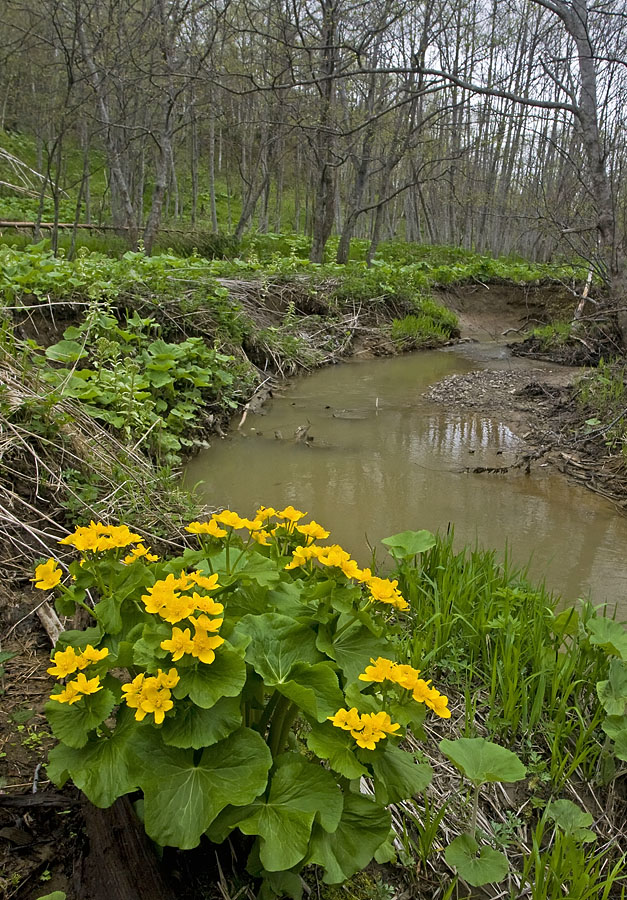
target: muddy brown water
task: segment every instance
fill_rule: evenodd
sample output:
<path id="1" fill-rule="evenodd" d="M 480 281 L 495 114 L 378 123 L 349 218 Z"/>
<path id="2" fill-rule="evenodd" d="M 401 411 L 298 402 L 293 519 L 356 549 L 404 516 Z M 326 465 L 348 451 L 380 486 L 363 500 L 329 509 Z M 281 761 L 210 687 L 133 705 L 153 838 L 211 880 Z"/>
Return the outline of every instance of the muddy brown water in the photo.
<path id="1" fill-rule="evenodd" d="M 627 521 L 609 503 L 548 468 L 536 468 L 528 475 L 517 469 L 504 474 L 471 474 L 467 467 L 504 466 L 513 461 L 523 442 L 502 422 L 479 414 L 453 412 L 422 397 L 427 387 L 449 375 L 484 368 L 524 366 L 527 361 L 511 359 L 505 346 L 470 344 L 465 347 L 384 359 L 353 361 L 296 378 L 257 415 L 249 414 L 240 432 L 235 431 L 190 462 L 184 478 L 212 506 L 226 506 L 248 516 L 261 504 L 278 507 L 293 504 L 330 529 L 331 539 L 344 545 L 362 565 L 370 562 L 369 544 L 383 558 L 381 538 L 408 529 L 446 530 L 452 523 L 458 546 L 468 543 L 503 551 L 508 545 L 510 558 L 519 566 L 529 565 L 529 574 L 570 602 L 580 597 L 620 606 L 622 619 L 627 615 Z M 293 441 L 294 432 L 309 424 L 310 445 Z"/>

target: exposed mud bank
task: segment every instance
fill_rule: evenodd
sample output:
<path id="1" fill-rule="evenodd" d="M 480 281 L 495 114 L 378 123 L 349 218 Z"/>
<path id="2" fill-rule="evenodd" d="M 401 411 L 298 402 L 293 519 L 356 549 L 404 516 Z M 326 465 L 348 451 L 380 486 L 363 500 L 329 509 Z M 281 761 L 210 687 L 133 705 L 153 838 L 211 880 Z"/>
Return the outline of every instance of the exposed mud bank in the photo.
<path id="1" fill-rule="evenodd" d="M 612 501 L 621 512 L 627 513 L 627 474 L 622 459 L 609 453 L 604 441 L 603 429 L 592 430 L 585 425 L 584 417 L 577 403 L 578 382 L 585 374 L 585 368 L 577 367 L 587 354 L 594 364 L 598 359 L 598 353 L 591 354 L 582 344 L 582 354 L 571 352 L 530 356 L 527 345 L 506 346 L 511 337 L 537 322 L 545 321 L 559 309 L 566 314 L 574 305 L 574 298 L 563 289 L 555 288 L 522 289 L 499 286 L 494 289 L 487 287 L 473 289 L 465 288 L 441 296 L 459 315 L 463 340 L 469 341 L 468 354 L 483 366 L 477 371 L 444 379 L 428 391 L 429 399 L 453 408 L 480 411 L 500 419 L 525 441 L 527 447 L 517 464 L 528 466 L 549 463 L 573 479 Z M 489 367 L 491 357 L 500 357 L 498 368 Z M 492 341 L 498 352 L 483 345 Z"/>

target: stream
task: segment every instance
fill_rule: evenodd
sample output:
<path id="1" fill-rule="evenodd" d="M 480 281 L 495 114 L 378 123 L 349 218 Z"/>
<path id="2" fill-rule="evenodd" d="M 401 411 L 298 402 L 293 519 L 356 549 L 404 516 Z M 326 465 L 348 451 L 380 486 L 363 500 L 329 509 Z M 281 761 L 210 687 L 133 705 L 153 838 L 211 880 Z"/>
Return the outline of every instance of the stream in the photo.
<path id="1" fill-rule="evenodd" d="M 363 565 L 369 565 L 372 546 L 383 560 L 382 538 L 407 529 L 454 530 L 456 542 L 505 551 L 517 566 L 529 566 L 529 576 L 562 596 L 565 602 L 588 597 L 595 603 L 619 604 L 622 616 L 627 615 L 627 571 L 625 565 L 627 522 L 608 501 L 571 482 L 548 466 L 534 468 L 528 475 L 518 468 L 505 474 L 469 473 L 467 467 L 509 465 L 523 443 L 504 423 L 484 415 L 451 411 L 422 397 L 428 386 L 449 375 L 485 368 L 525 366 L 527 361 L 513 358 L 504 346 L 477 343 L 383 359 L 355 360 L 290 380 L 259 414 L 249 413 L 240 431 L 234 431 L 188 463 L 184 482 L 213 507 L 226 506 L 247 516 L 261 504 L 278 508 L 291 503 L 331 530 L 330 540 L 342 544 Z M 293 440 L 296 430 L 309 424 L 310 444 Z"/>

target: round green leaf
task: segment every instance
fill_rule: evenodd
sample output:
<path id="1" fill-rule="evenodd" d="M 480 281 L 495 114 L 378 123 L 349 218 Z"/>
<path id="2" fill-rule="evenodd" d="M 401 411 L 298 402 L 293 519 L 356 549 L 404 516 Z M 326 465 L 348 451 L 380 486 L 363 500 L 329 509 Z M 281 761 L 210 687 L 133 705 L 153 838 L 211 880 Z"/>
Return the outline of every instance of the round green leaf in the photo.
<path id="1" fill-rule="evenodd" d="M 400 802 L 424 791 L 431 781 L 433 774 L 432 767 L 425 763 L 416 763 L 413 754 L 395 747 L 386 740 L 385 747 L 371 753 L 371 763 L 375 778 L 374 783 L 376 800 L 384 805 Z M 364 760 L 368 751 L 362 751 L 361 756 Z"/>
<path id="2" fill-rule="evenodd" d="M 337 676 L 327 663 L 319 663 L 314 665 L 296 664 L 290 671 L 289 680 L 276 685 L 277 690 L 295 703 L 307 714 L 321 722 L 325 721 L 329 715 L 334 715 L 344 702 L 344 696 L 340 689 Z M 270 683 L 266 682 L 267 686 L 275 686 Z"/>
<path id="3" fill-rule="evenodd" d="M 242 833 L 261 836 L 260 855 L 261 862 L 267 871 L 279 871 L 291 868 L 302 860 L 307 853 L 312 826 L 315 818 L 324 831 L 334 831 L 337 827 L 342 813 L 343 803 L 342 794 L 333 777 L 328 771 L 296 754 L 289 753 L 278 758 L 271 782 L 270 792 L 267 800 L 260 799 L 251 805 L 249 815 L 238 823 Z"/>
<path id="4" fill-rule="evenodd" d="M 440 749 L 466 777 L 476 785 L 480 785 L 489 782 L 516 782 L 525 777 L 526 769 L 514 752 L 481 738 L 460 738 L 454 741 L 443 739 L 439 744 Z"/>
<path id="5" fill-rule="evenodd" d="M 336 830 L 332 833 L 327 832 L 317 824 L 313 828 L 308 856 L 305 862 L 319 864 L 325 868 L 324 881 L 328 884 L 336 884 L 344 881 L 367 866 L 380 846 L 387 841 L 392 820 L 389 811 L 364 795 L 347 793 L 344 796 L 344 806 L 340 822 Z"/>
<path id="6" fill-rule="evenodd" d="M 623 661 L 627 661 L 627 630 L 619 623 L 614 620 L 604 617 L 599 617 L 586 622 L 586 627 L 590 636 L 590 643 L 599 646 L 608 653 L 620 657 Z"/>
<path id="7" fill-rule="evenodd" d="M 210 746 L 222 740 L 242 725 L 242 717 L 239 697 L 222 697 L 209 709 L 204 709 L 193 704 L 182 701 L 175 706 L 176 715 L 166 718 L 160 733 L 164 743 L 173 747 L 198 749 Z"/>
<path id="8" fill-rule="evenodd" d="M 152 752 L 142 751 L 140 784 L 145 794 L 145 827 L 148 835 L 160 845 L 189 849 L 198 845 L 201 836 L 222 809 L 228 805 L 243 806 L 250 803 L 265 789 L 272 760 L 269 749 L 259 734 L 247 728 L 242 728 L 220 742 L 205 750 L 198 764 L 194 764 L 194 752 L 165 746 Z"/>
<path id="9" fill-rule="evenodd" d="M 277 685 L 289 681 L 292 668 L 297 664 L 306 664 L 313 665 L 324 660 L 323 655 L 315 648 L 316 635 L 308 626 L 298 624 L 291 618 L 275 613 L 268 613 L 261 615 L 248 615 L 243 617 L 234 629 L 233 638 L 236 642 L 245 635 L 251 639 L 246 649 L 245 659 L 263 679 L 267 685 Z"/>
<path id="10" fill-rule="evenodd" d="M 462 878 L 469 884 L 474 887 L 501 881 L 505 878 L 508 872 L 508 862 L 505 855 L 488 846 L 482 846 L 480 850 L 476 840 L 469 835 L 461 834 L 446 848 L 445 857 L 448 864 L 455 867 Z"/>
<path id="11" fill-rule="evenodd" d="M 45 712 L 55 737 L 69 746 L 75 748 L 82 748 L 87 742 L 89 732 L 93 730 L 109 716 L 115 704 L 114 694 L 109 689 L 101 689 L 97 693 L 83 696 L 79 701 L 70 705 L 51 700 L 45 705 Z"/>
<path id="12" fill-rule="evenodd" d="M 382 539 L 382 543 L 388 547 L 391 555 L 397 559 L 407 559 L 432 548 L 436 543 L 436 538 L 432 533 L 426 530 L 420 530 L 418 531 L 407 531 Z"/>
<path id="13" fill-rule="evenodd" d="M 348 732 L 334 727 L 330 722 L 324 724 L 311 723 L 311 731 L 307 737 L 307 747 L 320 758 L 327 759 L 332 769 L 347 778 L 352 779 L 368 775 L 368 771 L 358 760 L 354 753 L 355 742 Z"/>
<path id="14" fill-rule="evenodd" d="M 223 697 L 235 697 L 239 694 L 246 680 L 246 666 L 240 655 L 225 644 L 217 650 L 214 662 L 208 665 L 200 663 L 195 668 L 179 669 L 180 680 L 173 691 L 174 698 L 179 699 L 188 696 L 196 705 L 205 709 L 210 709 Z"/>
<path id="15" fill-rule="evenodd" d="M 128 727 L 117 727 L 112 736 L 98 738 L 90 741 L 80 749 L 72 748 L 60 743 L 50 751 L 47 771 L 50 778 L 57 784 L 63 784 L 68 773 L 74 783 L 94 805 L 100 808 L 108 808 L 119 797 L 137 788 L 137 781 L 133 769 L 130 746 L 135 728 L 130 723 Z"/>
<path id="16" fill-rule="evenodd" d="M 610 717 L 625 715 L 627 700 L 627 663 L 613 658 L 609 667 L 609 679 L 596 683 L 597 694 L 602 705 Z"/>
<path id="17" fill-rule="evenodd" d="M 547 817 L 551 820 L 567 835 L 571 836 L 575 839 L 586 843 L 596 841 L 596 836 L 589 826 L 593 824 L 593 816 L 589 813 L 583 811 L 574 803 L 566 798 L 549 802 L 547 809 Z"/>

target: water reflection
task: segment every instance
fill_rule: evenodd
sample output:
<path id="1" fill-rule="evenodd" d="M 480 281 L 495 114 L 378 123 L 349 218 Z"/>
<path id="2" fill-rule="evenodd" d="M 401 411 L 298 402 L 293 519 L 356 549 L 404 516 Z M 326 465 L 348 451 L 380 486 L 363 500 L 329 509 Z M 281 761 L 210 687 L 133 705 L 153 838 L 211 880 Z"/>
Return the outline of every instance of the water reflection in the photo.
<path id="1" fill-rule="evenodd" d="M 202 480 L 201 493 L 209 504 L 231 506 L 246 515 L 262 503 L 275 506 L 293 503 L 332 529 L 332 535 L 365 564 L 370 550 L 383 537 L 408 528 L 446 529 L 453 522 L 458 540 L 501 549 L 509 541 L 515 561 L 524 565 L 532 554 L 531 573 L 571 600 L 592 592 L 595 603 L 625 599 L 627 583 L 623 553 L 627 542 L 627 520 L 617 515 L 609 503 L 543 468 L 526 475 L 515 469 L 504 475 L 472 472 L 477 467 L 502 468 L 512 462 L 520 440 L 502 423 L 477 415 L 459 416 L 427 402 L 421 396 L 428 385 L 450 374 L 467 372 L 477 366 L 459 354 L 434 352 L 387 360 L 378 360 L 329 368 L 292 382 L 281 396 L 274 399 L 265 416 L 247 416 L 245 434 L 233 434 L 190 462 L 186 475 L 188 485 Z M 308 425 L 313 444 L 294 443 L 292 435 L 302 425 Z"/>

